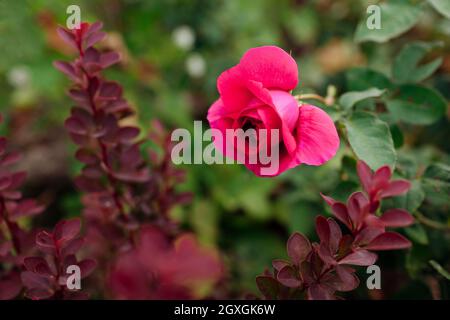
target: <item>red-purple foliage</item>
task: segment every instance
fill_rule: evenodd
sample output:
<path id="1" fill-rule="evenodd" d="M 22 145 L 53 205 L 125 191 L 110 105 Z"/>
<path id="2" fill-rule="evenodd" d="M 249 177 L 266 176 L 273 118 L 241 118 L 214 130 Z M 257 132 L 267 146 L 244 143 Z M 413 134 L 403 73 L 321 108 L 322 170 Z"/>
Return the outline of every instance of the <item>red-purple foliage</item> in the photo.
<path id="1" fill-rule="evenodd" d="M 204 289 L 215 284 L 222 277 L 222 267 L 216 252 L 199 247 L 193 235 L 189 234 L 183 234 L 177 237 L 175 241 L 171 241 L 160 228 L 145 224 L 141 229 L 136 247 L 132 250 L 119 256 L 109 275 L 108 283 L 114 298 L 121 299 L 189 299 L 202 297 L 202 292 L 197 292 L 200 288 Z"/>
<path id="2" fill-rule="evenodd" d="M 32 199 L 23 199 L 22 194 L 19 190 L 26 178 L 26 173 L 22 171 L 18 172 L 12 171 L 11 167 L 20 160 L 20 155 L 16 152 L 7 152 L 7 141 L 5 137 L 0 137 L 0 261 L 4 267 L 0 269 L 0 300 L 11 299 L 17 296 L 22 291 L 22 284 L 20 278 L 20 273 L 23 260 L 27 255 L 32 253 L 34 249 L 35 230 L 27 231 L 21 228 L 17 222 L 19 218 L 33 216 L 42 212 L 45 208 Z"/>
<path id="3" fill-rule="evenodd" d="M 256 279 L 258 287 L 265 298 L 276 299 L 294 299 L 298 298 L 317 299 L 337 299 L 336 292 L 350 291 L 356 288 L 359 282 L 352 265 L 361 266 L 368 266 L 374 264 L 377 259 L 377 255 L 371 251 L 405 249 L 411 246 L 410 241 L 397 232 L 386 231 L 386 227 L 406 227 L 414 222 L 413 217 L 406 211 L 402 209 L 391 209 L 378 216 L 374 213 L 379 207 L 381 199 L 398 195 L 407 192 L 410 187 L 409 182 L 404 180 L 389 181 L 392 174 L 391 169 L 387 166 L 382 167 L 373 174 L 364 162 L 358 161 L 358 174 L 366 194 L 362 192 L 355 192 L 350 196 L 345 204 L 323 195 L 324 199 L 331 208 L 334 218 L 325 218 L 319 215 L 316 220 L 316 232 L 320 240 L 320 243 L 312 243 L 303 235 L 299 233 L 294 233 L 287 242 L 287 251 L 290 261 L 280 260 L 273 260 L 273 273 L 267 271 Z M 342 223 L 345 228 L 344 232 L 336 220 Z"/>
<path id="4" fill-rule="evenodd" d="M 199 248 L 192 236 L 179 235 L 178 224 L 168 216 L 173 205 L 185 203 L 190 200 L 190 194 L 176 192 L 175 187 L 184 180 L 184 172 L 174 167 L 170 159 L 171 141 L 169 135 L 157 120 L 152 123 L 149 138 L 157 149 L 148 149 L 146 156 L 141 152 L 143 140 L 139 128 L 122 124 L 124 119 L 134 113 L 122 94 L 122 87 L 116 82 L 105 80 L 101 74 L 104 69 L 118 62 L 120 58 L 116 52 L 101 52 L 92 46 L 106 36 L 100 31 L 102 24 L 98 22 L 93 24 L 82 23 L 79 30 L 58 29 L 60 36 L 79 53 L 73 62 L 56 61 L 54 65 L 74 82 L 69 94 L 75 104 L 65 125 L 77 147 L 76 158 L 84 164 L 81 174 L 76 179 L 76 184 L 84 193 L 82 198 L 86 227 L 87 255 L 97 259 L 101 271 L 96 285 L 104 289 L 103 295 L 118 298 L 183 298 L 197 297 L 197 293 L 191 290 L 199 280 L 213 286 L 221 275 L 221 262 L 209 252 Z M 102 278 L 107 273 L 108 278 Z"/>
<path id="5" fill-rule="evenodd" d="M 170 228 L 172 223 L 167 216 L 170 207 L 186 200 L 187 194 L 175 194 L 174 184 L 182 181 L 183 173 L 171 165 L 168 138 L 164 134 L 164 130 L 157 122 L 153 124 L 155 128 L 152 138 L 164 151 L 163 160 L 153 159 L 151 163 L 142 156 L 140 148 L 143 141 L 138 139 L 141 133 L 137 127 L 122 125 L 120 121 L 134 113 L 122 94 L 122 87 L 116 82 L 105 80 L 101 74 L 104 69 L 118 62 L 120 58 L 116 52 L 101 52 L 92 46 L 104 38 L 105 33 L 101 32 L 102 24 L 98 22 L 91 25 L 84 22 L 79 30 L 58 29 L 59 34 L 70 45 L 78 50 L 79 56 L 72 62 L 57 61 L 54 65 L 74 82 L 69 94 L 76 104 L 65 124 L 73 140 L 79 147 L 75 157 L 84 164 L 80 177 L 76 177 L 76 184 L 86 194 L 83 198 L 86 217 L 93 221 L 92 225 L 106 229 L 106 234 L 114 235 L 132 232 L 137 229 L 139 222 L 153 220 L 160 224 L 168 224 Z"/>
<path id="6" fill-rule="evenodd" d="M 47 299 L 51 298 L 56 299 L 84 299 L 88 298 L 88 294 L 84 292 L 69 290 L 67 284 L 67 278 L 71 274 L 67 272 L 67 267 L 75 265 L 80 268 L 80 274 L 81 278 L 85 278 L 92 272 L 96 265 L 95 261 L 91 259 L 86 259 L 81 261 L 77 261 L 76 254 L 82 246 L 84 241 L 82 237 L 78 237 L 81 227 L 81 223 L 79 219 L 72 219 L 70 220 L 61 220 L 55 227 L 53 232 L 41 231 L 36 235 L 36 243 L 37 247 L 43 256 L 26 257 L 24 260 L 25 271 L 21 272 L 21 278 L 23 283 L 26 288 L 26 296 L 34 300 Z"/>

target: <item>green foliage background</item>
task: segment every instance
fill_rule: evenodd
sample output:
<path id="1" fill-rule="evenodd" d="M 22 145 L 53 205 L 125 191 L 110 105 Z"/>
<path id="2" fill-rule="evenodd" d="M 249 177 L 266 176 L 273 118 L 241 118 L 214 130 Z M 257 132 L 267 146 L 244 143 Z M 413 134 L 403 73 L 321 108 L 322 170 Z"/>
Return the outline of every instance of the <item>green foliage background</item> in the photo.
<path id="1" fill-rule="evenodd" d="M 396 175 L 413 180 L 413 189 L 405 196 L 394 199 L 396 205 L 406 208 L 416 216 L 419 222 L 403 231 L 414 243 L 412 251 L 381 254 L 380 264 L 383 274 L 383 298 L 449 298 L 450 242 L 449 238 L 450 150 L 449 104 L 450 92 L 450 9 L 447 0 L 411 1 L 394 0 L 381 2 L 382 30 L 369 30 L 366 26 L 366 8 L 377 1 L 341 0 L 261 0 L 255 1 L 195 0 L 168 0 L 162 1 L 110 0 L 68 1 L 52 0 L 14 1 L 0 0 L 0 109 L 6 120 L 1 129 L 25 155 L 21 165 L 31 173 L 27 192 L 44 200 L 50 205 L 50 215 L 37 219 L 39 224 L 50 225 L 61 216 L 79 216 L 81 203 L 70 180 L 79 168 L 72 156 L 74 149 L 61 125 L 69 112 L 70 100 L 64 95 L 69 82 L 51 66 L 54 59 L 64 59 L 67 50 L 54 33 L 56 25 L 65 23 L 67 5 L 79 4 L 83 21 L 104 21 L 109 36 L 105 46 L 120 51 L 126 61 L 108 71 L 107 76 L 123 84 L 127 97 L 136 109 L 140 126 L 145 132 L 152 118 L 159 118 L 170 128 L 192 128 L 193 120 L 204 120 L 208 108 L 217 97 L 216 79 L 221 72 L 235 64 L 248 48 L 269 44 L 278 45 L 291 53 L 298 62 L 301 82 L 294 94 L 314 92 L 324 96 L 336 93 L 333 104 L 327 107 L 318 101 L 309 101 L 325 109 L 336 121 L 341 137 L 341 147 L 336 157 L 322 167 L 301 166 L 273 179 L 258 178 L 239 165 L 187 165 L 188 181 L 179 189 L 192 191 L 195 195 L 192 206 L 176 208 L 173 213 L 187 228 L 195 231 L 203 243 L 221 249 L 231 276 L 227 288 L 237 297 L 256 290 L 254 278 L 275 258 L 285 258 L 285 242 L 290 232 L 300 231 L 314 238 L 314 217 L 319 214 L 330 215 L 320 196 L 320 192 L 342 200 L 359 187 L 354 165 L 357 158 L 363 159 L 374 169 L 386 163 L 396 168 Z M 193 46 L 188 50 L 180 48 L 173 39 L 174 30 L 186 25 L 195 35 Z M 201 58 L 205 65 L 205 73 L 199 76 L 190 75 L 185 66 L 192 57 Z M 354 298 L 368 298 L 367 290 L 361 285 Z"/>

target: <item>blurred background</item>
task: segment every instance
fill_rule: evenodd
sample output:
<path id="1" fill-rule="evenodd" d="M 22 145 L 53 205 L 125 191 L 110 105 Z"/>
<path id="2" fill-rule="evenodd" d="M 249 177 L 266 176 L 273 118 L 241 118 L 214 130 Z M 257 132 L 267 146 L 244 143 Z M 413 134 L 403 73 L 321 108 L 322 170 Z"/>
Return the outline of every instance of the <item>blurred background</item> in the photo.
<path id="1" fill-rule="evenodd" d="M 4 118 L 0 131 L 2 135 L 8 135 L 11 143 L 25 155 L 20 164 L 29 174 L 26 193 L 48 204 L 47 214 L 38 217 L 36 223 L 45 226 L 53 225 L 59 218 L 77 216 L 81 211 L 80 195 L 73 186 L 72 179 L 81 168 L 73 157 L 75 149 L 63 126 L 72 104 L 67 96 L 68 80 L 52 66 L 52 61 L 75 55 L 58 37 L 55 26 L 65 24 L 67 7 L 72 4 L 80 5 L 82 21 L 103 21 L 109 37 L 99 46 L 120 51 L 122 62 L 107 71 L 106 76 L 124 85 L 125 96 L 136 110 L 136 116 L 131 120 L 147 132 L 151 119 L 158 118 L 170 129 L 193 127 L 193 120 L 203 120 L 206 129 L 206 111 L 217 98 L 216 79 L 221 72 L 236 64 L 248 48 L 270 44 L 279 46 L 290 52 L 299 65 L 300 83 L 294 94 L 312 91 L 325 96 L 328 84 L 336 86 L 338 94 L 349 90 L 346 71 L 356 66 L 367 66 L 388 75 L 393 59 L 403 45 L 413 40 L 444 41 L 441 53 L 444 61 L 435 75 L 426 82 L 450 99 L 450 21 L 429 8 L 425 9 L 414 27 L 397 39 L 381 44 L 372 42 L 356 43 L 354 37 L 357 24 L 366 14 L 366 7 L 374 1 L 344 0 L 260 0 L 256 1 L 186 0 L 141 1 L 135 0 L 89 0 L 84 1 L 48 0 L 18 1 L 0 0 L 0 111 Z M 230 274 L 229 290 L 237 294 L 256 291 L 255 278 L 275 258 L 285 258 L 285 242 L 291 232 L 300 231 L 315 239 L 314 219 L 317 214 L 330 215 L 320 196 L 320 192 L 343 200 L 358 187 L 354 159 L 344 143 L 337 156 L 325 166 L 317 167 L 302 166 L 273 179 L 259 179 L 240 165 L 186 165 L 188 180 L 178 188 L 194 192 L 192 205 L 175 208 L 172 213 L 187 229 L 194 230 L 205 245 L 221 248 Z M 427 263 L 431 258 L 448 267 L 450 247 L 444 233 L 418 224 L 407 233 L 414 243 L 412 252 L 383 253 L 379 264 L 383 266 L 383 298 L 431 298 L 436 287 L 436 271 Z M 449 165 L 449 111 L 447 116 L 429 126 L 403 125 L 401 132 L 393 130 L 399 157 L 399 165 L 406 164 L 413 166 L 411 180 L 433 160 Z M 449 224 L 448 184 L 439 190 L 422 185 L 414 197 L 427 215 L 443 224 Z M 439 289 L 443 299 L 449 295 L 448 282 Z M 353 294 L 359 297 L 367 297 L 363 287 Z"/>

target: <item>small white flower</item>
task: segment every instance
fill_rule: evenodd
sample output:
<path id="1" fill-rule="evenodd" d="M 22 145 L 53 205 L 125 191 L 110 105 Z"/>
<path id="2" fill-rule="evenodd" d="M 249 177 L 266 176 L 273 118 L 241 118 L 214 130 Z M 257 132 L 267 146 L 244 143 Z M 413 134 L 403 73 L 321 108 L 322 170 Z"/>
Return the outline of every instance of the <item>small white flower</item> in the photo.
<path id="1" fill-rule="evenodd" d="M 190 27 L 185 25 L 177 27 L 174 31 L 173 30 L 172 37 L 173 41 L 177 47 L 187 51 L 188 50 L 192 49 L 193 46 L 195 41 L 195 35 L 194 30 Z"/>
<path id="2" fill-rule="evenodd" d="M 10 85 L 19 88 L 28 86 L 30 82 L 30 77 L 31 79 L 29 68 L 26 66 L 16 66 L 9 70 L 9 71 L 7 75 L 7 79 Z"/>
<path id="3" fill-rule="evenodd" d="M 187 73 L 193 78 L 197 78 L 201 77 L 205 74 L 206 70 L 206 63 L 204 59 L 201 55 L 197 53 L 192 53 L 194 54 L 189 55 L 187 59 L 185 64 Z"/>

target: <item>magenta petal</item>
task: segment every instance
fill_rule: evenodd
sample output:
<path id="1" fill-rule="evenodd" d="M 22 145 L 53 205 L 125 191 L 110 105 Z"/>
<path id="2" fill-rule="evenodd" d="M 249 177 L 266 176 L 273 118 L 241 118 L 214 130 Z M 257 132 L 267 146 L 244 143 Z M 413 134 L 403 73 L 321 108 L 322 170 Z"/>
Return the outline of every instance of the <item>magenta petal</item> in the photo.
<path id="1" fill-rule="evenodd" d="M 279 89 L 289 91 L 295 88 L 298 82 L 298 69 L 295 60 L 286 52 L 280 48 L 275 46 L 263 46 L 260 47 L 249 49 L 242 58 L 238 66 L 242 71 L 243 76 L 247 79 L 261 82 L 265 88 L 272 89 Z"/>
<path id="2" fill-rule="evenodd" d="M 248 103 L 253 99 L 253 95 L 248 89 L 246 85 L 246 81 L 243 77 L 237 65 L 223 72 L 218 78 L 217 83 L 217 87 L 224 105 L 227 113 L 231 113 L 238 112 L 248 105 Z"/>
<path id="3" fill-rule="evenodd" d="M 268 91 L 269 92 L 274 105 L 277 112 L 283 121 L 287 126 L 291 132 L 294 131 L 295 127 L 296 127 L 299 114 L 299 107 L 297 102 L 293 96 L 287 92 L 275 90 Z"/>
<path id="4" fill-rule="evenodd" d="M 298 147 L 296 157 L 302 163 L 313 165 L 320 165 L 331 159 L 336 153 L 339 147 L 339 137 L 332 119 L 328 115 L 326 112 L 319 108 L 311 105 L 302 105 L 299 110 L 300 112 L 298 124 L 297 139 Z"/>

